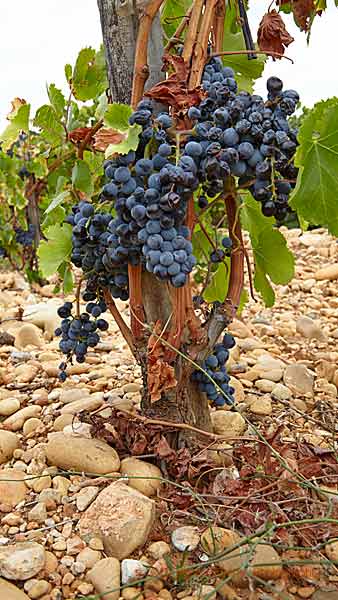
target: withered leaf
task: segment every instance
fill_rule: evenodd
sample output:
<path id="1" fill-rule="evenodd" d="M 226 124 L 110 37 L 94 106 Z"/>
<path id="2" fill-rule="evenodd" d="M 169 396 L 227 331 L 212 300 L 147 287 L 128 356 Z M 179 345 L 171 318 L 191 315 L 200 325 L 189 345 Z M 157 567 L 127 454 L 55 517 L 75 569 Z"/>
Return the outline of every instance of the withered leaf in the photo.
<path id="1" fill-rule="evenodd" d="M 104 152 L 110 144 L 119 144 L 125 139 L 126 135 L 115 130 L 110 128 L 101 128 L 94 136 L 94 142 L 93 146 L 95 150 Z"/>
<path id="2" fill-rule="evenodd" d="M 264 15 L 259 26 L 258 33 L 258 43 L 260 50 L 267 53 L 271 53 L 274 60 L 281 57 L 284 53 L 286 47 L 290 45 L 295 40 L 287 31 L 283 20 L 279 13 L 275 10 L 272 10 Z"/>

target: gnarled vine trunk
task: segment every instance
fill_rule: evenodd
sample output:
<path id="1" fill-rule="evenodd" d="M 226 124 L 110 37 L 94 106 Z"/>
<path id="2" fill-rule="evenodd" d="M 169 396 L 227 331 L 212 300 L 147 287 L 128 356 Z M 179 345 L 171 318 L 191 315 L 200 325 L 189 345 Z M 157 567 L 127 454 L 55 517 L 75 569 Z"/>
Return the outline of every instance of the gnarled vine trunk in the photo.
<path id="1" fill-rule="evenodd" d="M 174 422 L 183 422 L 205 430 L 211 430 L 211 425 L 208 402 L 205 395 L 200 392 L 191 380 L 191 363 L 185 357 L 190 344 L 187 323 L 183 324 L 184 331 L 180 348 L 173 365 L 174 369 L 173 374 L 177 384 L 162 393 L 160 399 L 153 401 L 148 389 L 149 379 L 149 366 L 151 359 L 148 346 L 149 338 L 156 325 L 160 323 L 162 327 L 160 334 L 166 329 L 175 328 L 175 322 L 177 305 L 173 300 L 174 294 L 165 283 L 159 281 L 150 273 L 143 273 L 131 284 L 138 297 L 134 307 L 131 300 L 132 318 L 136 319 L 132 308 L 138 308 L 142 299 L 141 313 L 137 313 L 136 318 L 140 322 L 140 314 L 146 323 L 146 335 L 137 340 L 136 354 L 142 367 L 144 386 L 144 396 L 142 402 L 142 409 L 145 415 Z M 136 42 L 139 20 L 143 13 L 144 8 L 153 3 L 142 0 L 98 0 L 104 42 L 107 60 L 108 74 L 112 97 L 114 101 L 127 103 L 131 101 Z M 161 62 L 163 53 L 162 34 L 158 13 L 153 21 L 148 46 L 148 66 L 144 65 L 144 80 L 148 75 L 147 88 L 164 78 L 161 72 Z M 228 322 L 233 307 L 225 304 L 200 333 L 204 334 L 204 355 L 207 347 L 212 348 Z M 220 26 L 216 25 L 216 34 L 222 37 L 223 16 L 222 9 L 218 17 Z M 175 441 L 178 446 L 190 440 L 180 433 Z M 143 79 L 142 65 L 138 64 L 137 77 Z M 191 354 L 199 357 L 203 356 L 203 343 L 198 351 Z M 195 62 L 198 71 L 202 72 L 202 56 L 200 61 Z M 217 4 L 217 0 L 212 0 L 211 4 L 223 7 L 222 3 Z M 193 73 L 193 80 L 197 82 L 199 73 Z M 234 260 L 242 260 L 242 256 L 238 253 Z M 205 17 L 212 19 L 211 9 Z"/>

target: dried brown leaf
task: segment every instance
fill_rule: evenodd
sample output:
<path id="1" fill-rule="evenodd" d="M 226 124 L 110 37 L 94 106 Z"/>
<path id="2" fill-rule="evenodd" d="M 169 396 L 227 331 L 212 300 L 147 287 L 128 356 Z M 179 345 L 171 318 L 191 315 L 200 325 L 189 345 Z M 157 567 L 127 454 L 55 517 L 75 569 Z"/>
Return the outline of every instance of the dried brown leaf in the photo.
<path id="1" fill-rule="evenodd" d="M 264 52 L 270 53 L 270 52 L 283 55 L 286 47 L 290 45 L 295 40 L 287 31 L 283 20 L 279 13 L 275 10 L 272 10 L 264 15 L 259 26 L 257 37 L 260 50 Z M 281 58 L 281 56 L 273 56 L 273 61 L 277 58 Z"/>
<path id="2" fill-rule="evenodd" d="M 110 144 L 119 144 L 124 140 L 126 136 L 122 133 L 110 128 L 101 128 L 94 136 L 94 141 L 93 148 L 98 151 L 105 151 Z"/>

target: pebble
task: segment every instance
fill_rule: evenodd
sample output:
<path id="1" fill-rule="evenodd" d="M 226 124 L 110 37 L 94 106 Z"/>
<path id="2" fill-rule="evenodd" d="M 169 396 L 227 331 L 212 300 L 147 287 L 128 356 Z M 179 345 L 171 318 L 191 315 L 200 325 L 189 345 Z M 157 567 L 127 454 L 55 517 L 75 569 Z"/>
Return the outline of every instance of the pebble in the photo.
<path id="1" fill-rule="evenodd" d="M 10 397 L 8 398 L 0 401 L 0 416 L 9 416 L 11 415 L 20 409 L 20 402 L 18 398 L 13 397 L 13 398 Z"/>
<path id="2" fill-rule="evenodd" d="M 23 480 L 26 477 L 23 471 L 15 469 L 4 469 L 0 471 L 0 503 L 10 505 L 8 506 L 13 507 L 20 503 L 25 497 L 28 490 Z"/>
<path id="3" fill-rule="evenodd" d="M 91 396 L 82 398 L 83 399 L 75 401 L 67 404 L 61 409 L 61 414 L 69 414 L 74 415 L 82 411 L 88 411 L 90 412 L 96 410 L 101 407 L 104 403 L 103 398 L 95 397 L 93 393 Z"/>
<path id="4" fill-rule="evenodd" d="M 318 324 L 310 318 L 305 316 L 302 316 L 297 319 L 296 324 L 296 331 L 303 336 L 308 339 L 315 339 L 319 341 L 326 341 L 326 336 Z"/>
<path id="5" fill-rule="evenodd" d="M 76 504 L 78 511 L 82 512 L 88 508 L 88 507 L 98 494 L 100 490 L 100 488 L 96 486 L 88 486 L 79 491 L 76 497 Z"/>
<path id="6" fill-rule="evenodd" d="M 254 414 L 261 416 L 267 416 L 271 414 L 272 412 L 272 405 L 270 397 L 266 396 L 260 396 L 262 397 L 257 397 L 254 401 L 250 403 L 250 411 Z"/>
<path id="7" fill-rule="evenodd" d="M 272 392 L 273 388 L 275 387 L 275 383 L 274 382 L 267 379 L 259 379 L 255 381 L 255 387 L 261 391 L 265 393 L 269 393 Z"/>
<path id="8" fill-rule="evenodd" d="M 104 474 L 113 472 L 119 469 L 120 463 L 118 455 L 114 449 L 101 440 L 82 438 L 64 434 L 59 432 L 50 435 L 46 448 L 46 455 L 49 463 L 61 468 L 92 473 Z"/>
<path id="9" fill-rule="evenodd" d="M 39 580 L 31 586 L 28 592 L 28 596 L 33 600 L 39 599 L 40 598 L 46 594 L 48 594 L 51 588 L 51 586 L 49 582 L 45 580 Z"/>
<path id="10" fill-rule="evenodd" d="M 171 539 L 172 543 L 175 548 L 181 552 L 187 551 L 191 551 L 196 549 L 200 541 L 200 537 L 199 532 L 197 528 L 192 526 L 184 526 L 176 529 L 172 532 Z"/>
<path id="11" fill-rule="evenodd" d="M 98 594 L 104 594 L 105 600 L 118 600 L 120 596 L 120 562 L 115 558 L 104 558 L 96 563 L 94 567 L 87 573 L 87 578 L 90 583 L 92 583 L 95 589 Z"/>
<path id="12" fill-rule="evenodd" d="M 89 396 L 90 394 L 89 390 L 85 388 L 72 388 L 70 389 L 62 389 L 59 397 L 59 401 L 63 404 L 66 404 L 71 403 L 76 401 L 80 401 Z"/>
<path id="13" fill-rule="evenodd" d="M 41 347 L 43 342 L 42 341 L 41 332 L 38 327 L 33 324 L 28 323 L 21 326 L 17 331 L 15 335 L 15 340 L 14 344 L 17 349 L 22 350 L 28 346 L 32 346 Z"/>
<path id="14" fill-rule="evenodd" d="M 338 263 L 334 263 L 336 264 L 329 265 L 320 269 L 319 269 L 314 273 L 314 277 L 317 281 L 320 280 L 334 280 L 338 278 Z"/>
<path id="15" fill-rule="evenodd" d="M 80 535 L 85 536 L 93 535 L 98 536 L 102 539 L 106 553 L 121 560 L 129 556 L 137 548 L 144 545 L 146 541 L 155 517 L 155 505 L 153 501 L 136 490 L 119 481 L 111 484 L 102 491 L 83 514 L 79 522 Z"/>
<path id="16" fill-rule="evenodd" d="M 0 598 L 3 600 L 30 600 L 26 593 L 11 583 L 0 578 Z"/>
<path id="17" fill-rule="evenodd" d="M 245 399 L 245 393 L 243 385 L 238 379 L 234 377 L 230 377 L 229 385 L 235 389 L 234 393 L 235 401 L 238 403 L 243 402 Z"/>
<path id="18" fill-rule="evenodd" d="M 281 577 L 282 571 L 282 567 L 279 555 L 273 547 L 266 544 L 257 545 L 249 562 L 250 566 L 250 571 L 254 577 L 258 577 L 264 581 L 273 580 L 277 580 Z M 223 571 L 226 576 L 232 574 L 232 581 L 234 584 L 241 585 L 247 580 L 245 566 L 248 560 L 248 554 L 251 550 L 248 545 L 244 545 L 226 555 L 226 559 L 218 561 L 218 565 Z M 267 566 L 257 566 L 261 564 Z"/>
<path id="19" fill-rule="evenodd" d="M 152 558 L 156 560 L 157 560 L 170 553 L 170 546 L 165 541 L 159 540 L 160 541 L 153 542 L 147 549 L 147 554 Z"/>
<path id="20" fill-rule="evenodd" d="M 200 541 L 202 549 L 209 555 L 213 555 L 217 554 L 239 542 L 240 538 L 239 534 L 233 530 L 215 526 L 210 526 L 202 533 Z"/>
<path id="21" fill-rule="evenodd" d="M 93 550 L 90 548 L 84 548 L 79 552 L 77 556 L 76 561 L 81 563 L 88 569 L 92 568 L 101 558 L 101 552 Z"/>
<path id="22" fill-rule="evenodd" d="M 19 448 L 20 445 L 18 436 L 14 433 L 4 430 L 0 430 L 0 464 L 4 463 L 11 459 L 15 450 Z"/>
<path id="23" fill-rule="evenodd" d="M 129 478 L 128 485 L 149 497 L 153 496 L 160 488 L 162 481 L 162 474 L 160 469 L 155 465 L 139 459 L 131 457 L 132 458 L 125 458 L 121 463 L 121 474 L 126 476 Z"/>
<path id="24" fill-rule="evenodd" d="M 225 437 L 230 439 L 235 438 L 242 435 L 246 428 L 246 423 L 243 417 L 239 413 L 235 412 L 231 412 L 223 410 L 219 410 L 211 414 L 211 418 L 214 432 Z"/>
<path id="25" fill-rule="evenodd" d="M 326 556 L 331 560 L 334 561 L 338 562 L 338 540 L 336 541 L 331 541 L 331 543 L 326 544 L 325 549 Z"/>
<path id="26" fill-rule="evenodd" d="M 281 383 L 277 383 L 273 388 L 271 394 L 274 399 L 281 401 L 286 401 L 290 400 L 292 396 L 292 392 L 291 391 L 288 387 Z"/>
<path id="27" fill-rule="evenodd" d="M 47 518 L 47 512 L 45 503 L 41 502 L 39 502 L 28 512 L 27 517 L 28 521 L 34 521 L 38 523 L 43 523 Z"/>
<path id="28" fill-rule="evenodd" d="M 24 407 L 5 419 L 3 426 L 7 429 L 12 431 L 16 431 L 20 430 L 28 419 L 32 417 L 37 417 L 41 413 L 42 407 L 35 405 Z"/>
<path id="29" fill-rule="evenodd" d="M 123 585 L 142 579 L 145 577 L 149 569 L 149 566 L 144 564 L 139 560 L 131 559 L 124 559 L 121 563 L 121 580 Z"/>
<path id="30" fill-rule="evenodd" d="M 23 581 L 34 577 L 43 567 L 45 563 L 45 551 L 42 545 L 35 542 L 23 542 L 4 547 L 0 547 L 0 575 L 7 579 Z"/>
<path id="31" fill-rule="evenodd" d="M 309 396 L 313 396 L 314 376 L 305 365 L 299 364 L 290 364 L 286 369 L 284 375 L 284 382 L 286 386 L 292 390 L 295 394 Z"/>
<path id="32" fill-rule="evenodd" d="M 209 460 L 219 466 L 228 466 L 232 465 L 233 461 L 233 447 L 225 441 L 217 441 L 210 445 L 207 451 L 207 456 Z"/>
<path id="33" fill-rule="evenodd" d="M 32 433 L 38 429 L 38 428 L 43 427 L 43 423 L 40 419 L 33 417 L 31 418 L 30 418 L 24 423 L 23 428 L 23 433 L 26 437 Z"/>

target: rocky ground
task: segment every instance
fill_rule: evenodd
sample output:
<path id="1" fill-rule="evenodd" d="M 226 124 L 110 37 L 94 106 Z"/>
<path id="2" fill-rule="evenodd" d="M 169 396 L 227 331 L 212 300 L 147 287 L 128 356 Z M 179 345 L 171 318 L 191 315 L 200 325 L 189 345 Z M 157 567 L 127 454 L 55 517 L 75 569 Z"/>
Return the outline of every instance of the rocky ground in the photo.
<path id="1" fill-rule="evenodd" d="M 62 300 L 52 296 L 53 285 L 31 290 L 19 274 L 0 273 L 0 596 L 1 600 L 70 600 L 74 598 L 148 600 L 179 598 L 184 600 L 289 599 L 338 600 L 338 470 L 337 462 L 338 366 L 338 244 L 323 231 L 302 234 L 297 230 L 286 233 L 297 258 L 297 276 L 289 286 L 278 287 L 276 307 L 267 309 L 252 300 L 230 328 L 238 341 L 229 360 L 237 399 L 236 411 L 219 410 L 211 412 L 215 436 L 200 437 L 200 448 L 192 457 L 188 451 L 171 452 L 164 442 L 162 425 L 141 422 L 137 416 L 141 393 L 141 374 L 112 320 L 110 331 L 84 364 L 71 366 L 68 381 L 61 386 L 56 376 L 60 359 L 53 333 L 58 321 L 55 310 Z M 121 304 L 121 311 L 128 319 L 128 307 Z"/>

